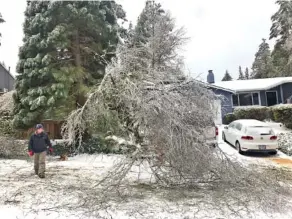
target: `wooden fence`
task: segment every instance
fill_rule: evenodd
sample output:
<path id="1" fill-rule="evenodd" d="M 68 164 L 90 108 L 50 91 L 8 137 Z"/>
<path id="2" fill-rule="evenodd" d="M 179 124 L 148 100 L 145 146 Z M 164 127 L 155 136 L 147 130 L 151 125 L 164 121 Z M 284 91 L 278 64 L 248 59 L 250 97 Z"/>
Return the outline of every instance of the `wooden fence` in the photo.
<path id="1" fill-rule="evenodd" d="M 49 135 L 50 139 L 60 139 L 62 138 L 61 133 L 61 129 L 63 122 L 63 121 L 46 120 L 41 123 L 44 127 L 45 132 Z M 21 132 L 21 136 L 19 136 L 23 139 L 27 139 L 32 135 L 35 130 L 35 128 L 31 128 L 26 131 Z"/>

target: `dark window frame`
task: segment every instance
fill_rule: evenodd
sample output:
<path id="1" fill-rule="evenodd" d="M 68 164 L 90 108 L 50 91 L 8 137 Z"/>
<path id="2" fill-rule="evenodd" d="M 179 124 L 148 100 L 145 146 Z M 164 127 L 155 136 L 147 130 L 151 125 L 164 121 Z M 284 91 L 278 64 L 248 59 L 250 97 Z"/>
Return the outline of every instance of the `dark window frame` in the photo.
<path id="1" fill-rule="evenodd" d="M 233 94 L 232 95 L 232 107 L 249 106 L 260 106 L 261 104 L 260 97 L 260 93 L 258 92 L 241 92 L 243 93 Z M 250 95 L 251 97 L 251 99 L 252 105 L 242 105 L 240 102 L 240 98 L 239 96 L 242 95 Z M 237 101 L 235 104 L 234 101 L 235 97 L 237 97 Z M 257 97 L 254 96 L 256 95 Z"/>

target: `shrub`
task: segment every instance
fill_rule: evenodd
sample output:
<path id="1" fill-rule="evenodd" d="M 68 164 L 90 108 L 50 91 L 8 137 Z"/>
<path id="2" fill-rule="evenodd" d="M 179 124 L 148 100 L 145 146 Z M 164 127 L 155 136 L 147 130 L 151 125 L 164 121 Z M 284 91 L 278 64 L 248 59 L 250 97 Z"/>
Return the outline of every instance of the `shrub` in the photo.
<path id="1" fill-rule="evenodd" d="M 64 155 L 69 156 L 75 155 L 80 153 L 89 154 L 96 154 L 100 153 L 107 154 L 121 154 L 123 150 L 110 142 L 105 140 L 104 138 L 100 136 L 96 137 L 97 136 L 92 136 L 82 143 L 81 147 L 78 147 L 78 145 L 69 145 L 64 141 L 65 142 L 60 141 L 55 144 L 53 144 L 54 154 L 56 156 L 60 156 Z"/>
<path id="2" fill-rule="evenodd" d="M 292 104 L 286 104 L 282 105 L 278 105 L 273 107 L 271 107 L 272 116 L 272 120 L 276 121 L 274 122 L 279 122 L 284 124 L 286 127 L 291 129 L 292 127 Z"/>
<path id="3" fill-rule="evenodd" d="M 234 114 L 237 119 L 255 119 L 261 121 L 267 120 L 271 119 L 271 116 L 269 107 L 261 106 L 254 106 L 250 107 L 239 107 L 234 110 Z"/>
<path id="4" fill-rule="evenodd" d="M 235 115 L 236 114 L 230 113 L 228 114 L 226 114 L 223 118 L 223 124 L 229 125 L 227 124 L 229 124 L 237 119 Z"/>
<path id="5" fill-rule="evenodd" d="M 13 128 L 12 119 L 11 119 L 8 117 L 0 117 L 0 135 L 2 136 L 13 137 L 17 137 L 17 131 Z"/>
<path id="6" fill-rule="evenodd" d="M 116 147 L 112 144 L 104 139 L 104 138 L 100 136 L 96 137 L 94 136 L 83 142 L 82 146 L 79 150 L 78 152 L 81 153 L 94 154 L 99 153 L 110 154 L 117 154 L 121 153 L 121 152 L 120 148 Z"/>
<path id="7" fill-rule="evenodd" d="M 248 107 L 241 107 L 235 108 L 234 113 L 232 114 L 228 114 L 224 116 L 223 121 L 224 124 L 228 124 L 235 120 L 240 119 L 254 119 L 262 121 L 269 120 L 270 120 L 284 124 L 286 127 L 292 129 L 292 104 L 281 104 L 283 105 L 279 105 L 271 107 L 260 106 L 254 107 L 256 106 Z"/>
<path id="8" fill-rule="evenodd" d="M 290 132 L 286 133 L 280 133 L 278 137 L 279 150 L 286 154 L 290 156 L 292 155 L 292 133 Z"/>
<path id="9" fill-rule="evenodd" d="M 73 147 L 69 146 L 68 145 L 64 143 L 58 142 L 57 144 L 53 145 L 54 153 L 55 156 L 59 156 L 66 155 L 66 156 L 71 155 L 74 153 Z"/>
<path id="10" fill-rule="evenodd" d="M 0 136 L 0 158 L 27 158 L 27 149 L 28 141 L 26 140 L 17 140 L 13 138 Z"/>

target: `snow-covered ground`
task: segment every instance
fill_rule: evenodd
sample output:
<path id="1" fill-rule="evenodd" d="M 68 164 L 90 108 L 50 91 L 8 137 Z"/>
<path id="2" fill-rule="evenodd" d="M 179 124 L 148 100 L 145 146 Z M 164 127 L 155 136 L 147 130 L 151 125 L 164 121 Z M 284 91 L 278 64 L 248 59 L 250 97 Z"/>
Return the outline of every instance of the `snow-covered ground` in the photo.
<path id="1" fill-rule="evenodd" d="M 212 191 L 203 191 L 192 190 L 188 191 L 174 190 L 158 190 L 150 183 L 151 179 L 151 175 L 146 167 L 141 169 L 132 169 L 129 177 L 129 183 L 134 185 L 139 180 L 140 184 L 136 184 L 138 193 L 125 200 L 109 203 L 110 207 L 99 210 L 85 207 L 80 200 L 84 199 L 91 202 L 98 196 L 95 183 L 99 181 L 104 174 L 115 164 L 123 158 L 123 156 L 115 155 L 80 155 L 69 158 L 69 161 L 60 161 L 56 158 L 48 157 L 46 179 L 41 179 L 33 174 L 33 163 L 31 157 L 26 160 L 14 160 L 0 159 L 0 219 L 49 219 L 54 218 L 58 219 L 67 218 L 105 218 L 130 219 L 135 218 L 172 219 L 213 218 L 236 218 L 236 214 L 228 209 L 223 213 L 219 206 L 213 204 L 220 200 L 220 195 L 217 201 L 212 195 Z M 292 162 L 292 159 L 280 152 L 275 156 L 262 155 L 258 154 L 241 156 L 233 147 L 221 141 L 221 136 L 219 136 L 218 148 L 226 153 L 231 160 L 239 161 L 245 165 L 251 165 L 281 167 L 289 167 L 289 165 L 279 163 L 275 160 L 287 160 Z M 245 218 L 268 218 L 285 219 L 292 218 L 292 213 L 286 212 L 282 215 L 278 214 L 273 214 L 267 215 L 258 210 L 251 216 Z M 207 200 L 207 202 L 202 202 L 202 200 Z"/>
<path id="2" fill-rule="evenodd" d="M 163 196 L 151 191 L 155 189 L 146 187 L 141 190 L 141 197 L 128 200 L 121 204 L 112 204 L 117 207 L 95 212 L 95 216 L 90 216 L 86 214 L 80 209 L 73 206 L 79 206 L 80 197 L 88 195 L 90 192 L 94 197 L 94 183 L 116 162 L 122 158 L 121 156 L 97 155 L 80 155 L 71 158 L 67 161 L 59 161 L 55 158 L 49 158 L 47 168 L 47 179 L 40 179 L 34 175 L 32 169 L 32 160 L 0 160 L 0 218 L 7 219 L 30 219 L 73 218 L 116 218 L 120 219 L 127 218 L 171 218 L 175 219 L 184 218 L 237 218 L 230 212 L 231 217 L 221 215 L 221 209 L 217 209 L 213 204 L 201 203 L 202 198 L 209 200 L 211 197 L 207 194 L 195 191 L 193 198 L 180 199 L 181 191 L 172 190 L 163 192 Z M 220 148 L 230 155 L 243 161 L 249 163 L 266 162 L 264 158 L 254 157 L 242 157 L 242 155 L 237 155 L 236 150 L 225 144 L 220 144 Z M 287 214 L 281 215 L 274 214 L 269 216 L 265 215 L 259 211 L 252 218 L 272 218 L 287 219 L 292 217 L 292 215 Z M 145 180 L 149 177 L 147 170 L 140 170 L 140 179 Z M 137 177 L 138 171 L 134 169 L 131 173 L 131 178 Z M 185 196 L 191 196 L 191 192 Z M 69 202 L 72 207 L 68 207 Z"/>

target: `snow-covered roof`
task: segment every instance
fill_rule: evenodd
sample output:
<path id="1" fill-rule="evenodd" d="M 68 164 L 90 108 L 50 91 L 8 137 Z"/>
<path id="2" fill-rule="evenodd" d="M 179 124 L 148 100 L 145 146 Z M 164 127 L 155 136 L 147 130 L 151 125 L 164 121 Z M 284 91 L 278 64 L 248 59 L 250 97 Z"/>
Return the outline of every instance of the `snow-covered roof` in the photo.
<path id="1" fill-rule="evenodd" d="M 255 91 L 268 90 L 275 87 L 285 83 L 292 83 L 292 77 L 276 77 L 276 78 L 256 79 L 245 80 L 225 81 L 215 83 L 214 85 L 220 87 L 238 92 L 251 91 Z"/>
<path id="2" fill-rule="evenodd" d="M 235 91 L 230 89 L 219 86 L 216 85 L 212 83 L 212 84 L 205 82 L 197 80 L 194 81 L 196 81 L 204 86 L 208 88 L 218 89 L 219 90 L 223 90 L 231 93 L 235 93 Z"/>
<path id="3" fill-rule="evenodd" d="M 10 70 L 6 68 L 6 66 L 2 63 L 0 63 L 0 64 L 8 73 L 15 81 L 15 77 L 11 74 Z"/>
<path id="4" fill-rule="evenodd" d="M 235 93 L 235 91 L 228 88 L 222 87 L 223 86 L 218 86 L 214 84 L 207 84 L 206 86 L 210 88 L 221 90 L 223 90 L 231 93 Z"/>

